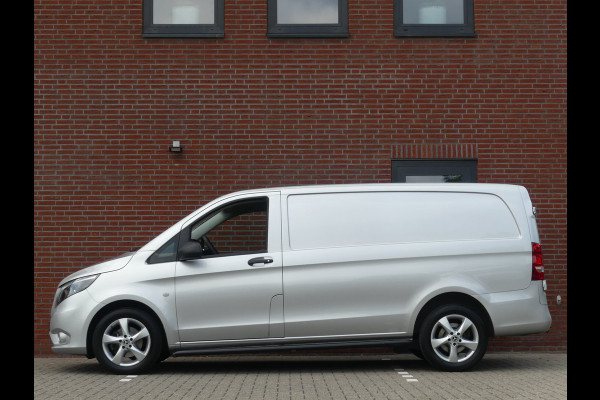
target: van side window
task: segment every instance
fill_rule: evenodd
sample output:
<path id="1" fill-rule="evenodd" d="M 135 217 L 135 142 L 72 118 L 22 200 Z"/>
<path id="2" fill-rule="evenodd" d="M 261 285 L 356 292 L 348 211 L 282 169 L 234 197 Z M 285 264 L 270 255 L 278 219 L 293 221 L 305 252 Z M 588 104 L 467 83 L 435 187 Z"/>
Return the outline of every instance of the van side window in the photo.
<path id="1" fill-rule="evenodd" d="M 191 228 L 190 240 L 198 240 L 202 244 L 204 256 L 225 255 L 266 252 L 268 239 L 268 198 L 262 197 L 233 202 L 216 210 L 196 223 Z"/>
<path id="2" fill-rule="evenodd" d="M 177 234 L 149 257 L 147 260 L 147 264 L 152 264 L 176 261 L 177 255 L 177 249 L 179 238 L 179 234 Z"/>

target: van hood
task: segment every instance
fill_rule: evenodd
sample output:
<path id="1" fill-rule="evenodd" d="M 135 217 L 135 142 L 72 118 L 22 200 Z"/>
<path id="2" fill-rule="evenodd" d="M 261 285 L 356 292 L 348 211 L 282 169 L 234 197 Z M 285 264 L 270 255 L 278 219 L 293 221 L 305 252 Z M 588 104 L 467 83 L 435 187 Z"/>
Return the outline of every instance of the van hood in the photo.
<path id="1" fill-rule="evenodd" d="M 128 252 L 109 260 L 80 270 L 64 278 L 58 285 L 61 286 L 69 281 L 82 277 L 97 274 L 109 272 L 117 270 L 123 268 L 131 259 L 136 252 Z"/>

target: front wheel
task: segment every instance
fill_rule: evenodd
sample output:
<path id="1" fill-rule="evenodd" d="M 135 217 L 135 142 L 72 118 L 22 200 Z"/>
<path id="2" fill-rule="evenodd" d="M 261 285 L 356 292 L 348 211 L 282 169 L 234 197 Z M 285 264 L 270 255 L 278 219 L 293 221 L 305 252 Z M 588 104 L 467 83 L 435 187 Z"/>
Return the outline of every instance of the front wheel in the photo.
<path id="1" fill-rule="evenodd" d="M 95 356 L 100 363 L 114 373 L 122 374 L 139 373 L 147 370 L 158 362 L 162 353 L 162 335 L 160 327 L 150 315 L 140 310 L 130 309 L 115 310 L 103 317 L 96 326 L 93 335 L 93 345 Z"/>
<path id="2" fill-rule="evenodd" d="M 447 371 L 463 371 L 470 368 L 480 361 L 486 351 L 488 338 L 483 320 L 474 312 L 467 307 L 456 305 L 440 306 L 433 311 L 424 319 L 419 335 L 419 345 L 424 358 L 435 367 Z"/>

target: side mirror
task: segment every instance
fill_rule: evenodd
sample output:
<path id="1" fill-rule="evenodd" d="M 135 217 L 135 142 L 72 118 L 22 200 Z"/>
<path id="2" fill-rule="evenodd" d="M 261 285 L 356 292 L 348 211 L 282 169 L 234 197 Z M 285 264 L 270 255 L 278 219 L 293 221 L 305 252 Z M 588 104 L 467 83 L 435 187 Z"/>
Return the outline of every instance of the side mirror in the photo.
<path id="1" fill-rule="evenodd" d="M 203 254 L 202 247 L 200 243 L 192 240 L 185 243 L 181 246 L 178 252 L 178 260 L 183 261 L 197 259 L 201 258 Z"/>

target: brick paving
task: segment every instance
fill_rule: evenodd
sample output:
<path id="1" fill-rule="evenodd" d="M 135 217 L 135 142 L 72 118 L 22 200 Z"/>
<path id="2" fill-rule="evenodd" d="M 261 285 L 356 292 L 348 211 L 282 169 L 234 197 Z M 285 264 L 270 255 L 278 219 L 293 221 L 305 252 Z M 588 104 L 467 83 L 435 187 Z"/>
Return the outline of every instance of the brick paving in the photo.
<path id="1" fill-rule="evenodd" d="M 567 399 L 567 355 L 563 353 L 490 353 L 471 371 L 460 373 L 439 372 L 415 356 L 404 354 L 311 355 L 288 355 L 221 356 L 168 358 L 149 373 L 135 376 L 115 375 L 107 372 L 94 360 L 70 357 L 34 358 L 34 399 L 169 399 L 238 400 L 327 399 L 437 399 L 545 399 Z"/>

